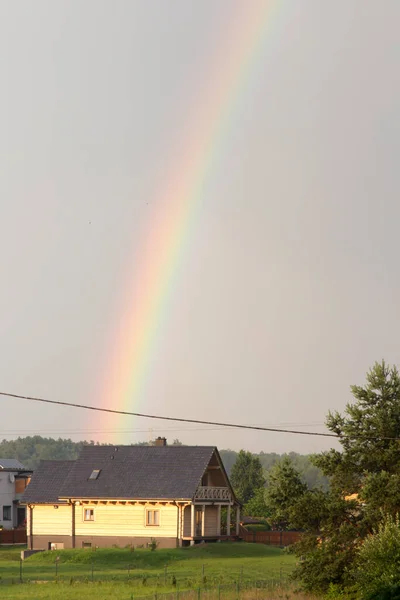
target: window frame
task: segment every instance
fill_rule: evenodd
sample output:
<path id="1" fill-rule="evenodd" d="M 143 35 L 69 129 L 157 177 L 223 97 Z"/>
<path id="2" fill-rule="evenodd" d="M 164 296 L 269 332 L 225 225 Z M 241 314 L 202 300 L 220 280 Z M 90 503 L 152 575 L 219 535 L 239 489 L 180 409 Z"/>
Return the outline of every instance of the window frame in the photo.
<path id="1" fill-rule="evenodd" d="M 2 520 L 7 522 L 12 521 L 12 506 L 10 505 L 3 505 L 2 516 Z M 9 517 L 6 517 L 5 514 L 5 509 L 9 509 Z"/>
<path id="2" fill-rule="evenodd" d="M 94 522 L 95 520 L 95 512 L 94 508 L 83 507 L 83 522 L 88 523 Z M 86 519 L 86 511 L 91 511 L 92 515 L 92 518 Z"/>
<path id="3" fill-rule="evenodd" d="M 145 526 L 150 528 L 159 527 L 161 526 L 161 510 L 158 508 L 146 508 L 145 513 Z M 153 521 L 154 519 L 154 514 L 158 513 L 158 523 L 150 523 L 149 520 L 149 515 L 153 513 Z"/>

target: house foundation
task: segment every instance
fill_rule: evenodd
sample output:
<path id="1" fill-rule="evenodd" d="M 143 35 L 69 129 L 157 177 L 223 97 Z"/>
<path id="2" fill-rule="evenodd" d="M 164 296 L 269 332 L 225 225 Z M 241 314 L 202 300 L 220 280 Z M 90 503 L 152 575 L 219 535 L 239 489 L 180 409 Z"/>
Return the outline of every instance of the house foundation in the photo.
<path id="1" fill-rule="evenodd" d="M 154 538 L 157 543 L 157 548 L 175 548 L 177 545 L 177 538 L 172 538 L 140 537 L 116 536 L 110 536 L 75 536 L 75 548 L 83 548 L 92 549 L 116 546 L 122 548 L 133 545 L 134 547 L 141 546 L 147 547 Z M 51 535 L 33 535 L 33 549 L 38 550 L 49 550 L 72 549 L 72 537 L 67 535 L 63 536 Z"/>

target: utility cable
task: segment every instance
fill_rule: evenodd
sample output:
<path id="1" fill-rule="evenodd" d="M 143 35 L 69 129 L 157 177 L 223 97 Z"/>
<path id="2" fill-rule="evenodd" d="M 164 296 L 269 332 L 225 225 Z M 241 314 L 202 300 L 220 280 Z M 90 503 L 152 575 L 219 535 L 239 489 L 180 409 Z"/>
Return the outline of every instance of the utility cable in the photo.
<path id="1" fill-rule="evenodd" d="M 0 396 L 4 396 L 14 398 L 60 406 L 64 406 L 107 413 L 138 417 L 143 418 L 197 424 L 210 425 L 227 428 L 250 430 L 262 431 L 300 435 L 325 437 L 341 439 L 360 437 L 366 440 L 387 440 L 400 441 L 400 437 L 374 436 L 350 436 L 331 433 L 303 431 L 297 430 L 275 428 L 252 425 L 248 425 L 232 423 L 208 421 L 197 419 L 193 419 L 146 414 L 112 409 L 61 401 L 51 400 L 37 397 L 25 396 L 12 393 L 0 392 Z"/>

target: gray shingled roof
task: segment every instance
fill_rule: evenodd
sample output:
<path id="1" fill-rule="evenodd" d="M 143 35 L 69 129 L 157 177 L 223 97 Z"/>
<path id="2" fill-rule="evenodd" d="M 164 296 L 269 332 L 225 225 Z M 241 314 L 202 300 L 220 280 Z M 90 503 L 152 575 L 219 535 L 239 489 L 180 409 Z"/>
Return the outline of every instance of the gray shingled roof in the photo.
<path id="1" fill-rule="evenodd" d="M 54 503 L 58 502 L 60 489 L 75 461 L 69 460 L 45 460 L 40 462 L 39 466 L 34 472 L 32 478 L 23 495 L 21 502 L 26 503 Z"/>
<path id="2" fill-rule="evenodd" d="M 14 459 L 0 458 L 0 469 L 10 469 L 21 470 L 25 470 L 25 466 L 16 459 Z"/>
<path id="3" fill-rule="evenodd" d="M 213 454 L 217 450 L 213 447 L 179 446 L 121 446 L 117 448 L 110 446 L 85 446 L 74 464 L 60 489 L 60 497 L 65 498 L 176 499 L 192 499 L 203 474 Z M 89 480 L 91 472 L 98 468 L 101 472 L 96 480 Z"/>

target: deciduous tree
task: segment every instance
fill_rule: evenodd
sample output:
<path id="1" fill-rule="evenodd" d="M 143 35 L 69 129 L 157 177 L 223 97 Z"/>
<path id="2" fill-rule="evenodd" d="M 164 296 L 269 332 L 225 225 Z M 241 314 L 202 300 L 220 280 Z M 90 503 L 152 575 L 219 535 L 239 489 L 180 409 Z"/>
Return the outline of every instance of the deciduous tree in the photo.
<path id="1" fill-rule="evenodd" d="M 255 494 L 257 489 L 263 487 L 265 483 L 265 479 L 262 466 L 259 458 L 246 451 L 241 450 L 238 455 L 235 463 L 232 468 L 230 479 L 236 495 L 240 502 L 246 504 Z"/>

